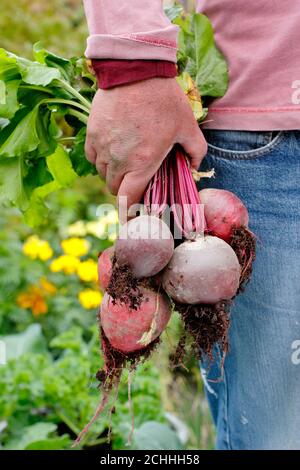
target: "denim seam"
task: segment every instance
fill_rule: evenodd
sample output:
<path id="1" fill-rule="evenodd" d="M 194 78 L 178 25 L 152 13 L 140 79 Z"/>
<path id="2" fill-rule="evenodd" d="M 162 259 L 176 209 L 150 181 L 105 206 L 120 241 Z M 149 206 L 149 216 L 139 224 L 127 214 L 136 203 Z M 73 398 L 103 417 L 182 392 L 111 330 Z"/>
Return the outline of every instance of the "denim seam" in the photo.
<path id="1" fill-rule="evenodd" d="M 240 151 L 228 150 L 219 148 L 209 143 L 208 144 L 209 152 L 214 156 L 219 157 L 230 160 L 241 160 L 254 159 L 261 156 L 268 155 L 281 141 L 285 135 L 284 131 L 280 131 L 278 135 L 268 144 L 256 150 Z"/>
<path id="2" fill-rule="evenodd" d="M 227 447 L 228 450 L 231 450 L 230 436 L 228 420 L 228 387 L 226 371 L 224 365 L 223 371 L 224 377 L 223 375 L 224 387 L 224 404 L 223 402 L 224 408 L 224 414 L 225 432 L 225 440 Z"/>

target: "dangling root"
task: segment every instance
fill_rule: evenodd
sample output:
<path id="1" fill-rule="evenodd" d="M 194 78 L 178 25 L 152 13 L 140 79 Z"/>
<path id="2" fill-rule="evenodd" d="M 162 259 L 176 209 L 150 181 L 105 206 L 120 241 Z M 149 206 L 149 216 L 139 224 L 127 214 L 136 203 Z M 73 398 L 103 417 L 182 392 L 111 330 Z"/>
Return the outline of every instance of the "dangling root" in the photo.
<path id="1" fill-rule="evenodd" d="M 111 388 L 108 388 L 106 391 L 104 387 L 103 388 L 103 396 L 93 416 L 89 422 L 83 429 L 79 434 L 76 439 L 72 445 L 72 448 L 76 447 L 81 442 L 82 438 L 86 435 L 90 428 L 93 423 L 94 423 L 105 408 L 108 402 L 109 401 Z M 114 383 L 115 386 L 118 390 L 120 380 L 120 376 Z"/>
<path id="2" fill-rule="evenodd" d="M 248 281 L 250 280 L 252 272 L 252 266 L 255 259 L 256 245 L 256 240 L 255 236 L 248 228 L 244 227 L 236 228 L 233 231 L 230 243 L 238 258 L 239 262 L 241 266 L 241 270 L 240 285 L 239 292 L 243 291 L 244 288 Z"/>
<path id="3" fill-rule="evenodd" d="M 213 347 L 218 344 L 225 355 L 228 350 L 228 332 L 230 324 L 229 310 L 230 310 L 231 301 L 223 300 L 214 305 L 204 304 L 192 305 L 175 303 L 175 309 L 180 313 L 185 325 L 185 330 L 189 333 L 193 340 L 192 347 L 197 358 L 200 358 L 204 355 L 213 360 Z M 175 354 L 172 360 L 174 364 L 183 358 L 185 349 L 185 341 L 186 337 L 182 336 L 180 340 Z"/>
<path id="4" fill-rule="evenodd" d="M 106 292 L 110 295 L 114 302 L 119 301 L 125 303 L 129 305 L 131 309 L 137 309 L 141 305 L 142 299 L 142 294 L 139 287 L 139 281 L 134 277 L 130 268 L 128 265 L 118 265 L 116 258 L 114 255 L 112 263 L 112 273 L 109 284 Z"/>
<path id="5" fill-rule="evenodd" d="M 114 401 L 110 410 L 111 414 L 118 396 L 118 389 L 123 371 L 127 363 L 130 362 L 130 371 L 135 370 L 138 364 L 146 360 L 156 347 L 160 340 L 159 338 L 158 338 L 146 347 L 140 350 L 130 353 L 124 353 L 113 348 L 110 344 L 100 324 L 100 333 L 103 356 L 104 356 L 104 368 L 97 372 L 96 377 L 100 383 L 100 388 L 103 392 L 103 396 L 96 410 L 94 415 L 89 422 L 80 433 L 71 447 L 76 447 L 89 430 L 91 426 L 103 411 L 108 403 L 113 388 L 115 388 L 116 392 L 114 396 Z M 131 400 L 131 378 L 129 373 L 128 384 L 129 400 Z M 132 423 L 132 429 L 129 438 L 130 440 L 133 433 L 134 425 Z"/>
<path id="6" fill-rule="evenodd" d="M 183 363 L 186 352 L 186 347 L 187 335 L 185 330 L 184 330 L 181 335 L 175 351 L 174 353 L 170 355 L 169 364 L 172 369 L 174 369 L 177 367 L 185 367 Z"/>
<path id="7" fill-rule="evenodd" d="M 132 443 L 132 441 L 134 430 L 134 412 L 132 398 L 131 394 L 132 378 L 132 369 L 130 369 L 128 373 L 128 401 L 130 410 L 131 420 L 131 427 L 130 432 L 128 436 L 127 444 L 129 447 Z"/>

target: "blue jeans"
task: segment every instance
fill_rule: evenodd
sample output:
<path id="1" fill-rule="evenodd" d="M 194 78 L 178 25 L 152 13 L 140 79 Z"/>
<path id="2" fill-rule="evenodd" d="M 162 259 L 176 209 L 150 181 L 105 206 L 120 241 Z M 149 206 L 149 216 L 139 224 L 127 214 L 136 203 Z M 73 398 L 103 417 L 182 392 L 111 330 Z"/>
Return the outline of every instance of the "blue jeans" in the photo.
<path id="1" fill-rule="evenodd" d="M 209 147 L 208 154 L 201 169 L 215 168 L 216 178 L 212 180 L 202 180 L 202 186 L 224 188 L 235 192 L 244 202 L 248 208 L 250 216 L 250 227 L 258 237 L 257 255 L 252 278 L 244 293 L 237 297 L 231 312 L 230 349 L 221 372 L 217 351 L 215 362 L 210 366 L 203 362 L 202 368 L 206 391 L 217 432 L 217 449 L 300 449 L 300 228 L 300 131 L 276 132 L 220 131 L 204 131 Z"/>

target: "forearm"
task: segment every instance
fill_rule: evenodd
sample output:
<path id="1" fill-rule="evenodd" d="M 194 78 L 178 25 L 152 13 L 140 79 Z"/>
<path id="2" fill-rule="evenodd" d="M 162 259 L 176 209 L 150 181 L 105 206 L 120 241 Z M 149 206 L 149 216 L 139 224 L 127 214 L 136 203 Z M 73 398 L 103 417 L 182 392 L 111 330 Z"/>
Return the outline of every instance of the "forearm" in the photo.
<path id="1" fill-rule="evenodd" d="M 176 62 L 177 40 L 178 27 L 174 25 L 168 20 L 163 11 L 162 0 L 84 0 L 85 11 L 90 35 L 87 42 L 86 57 L 96 59 L 125 59 L 163 60 Z"/>

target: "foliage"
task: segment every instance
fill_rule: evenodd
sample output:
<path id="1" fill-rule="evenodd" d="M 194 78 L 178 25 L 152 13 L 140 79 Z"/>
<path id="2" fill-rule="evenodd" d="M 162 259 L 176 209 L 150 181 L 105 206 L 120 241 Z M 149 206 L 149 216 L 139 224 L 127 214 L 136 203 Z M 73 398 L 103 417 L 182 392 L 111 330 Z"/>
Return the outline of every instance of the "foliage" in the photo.
<path id="1" fill-rule="evenodd" d="M 1 341 L 6 345 L 7 364 L 1 367 L 0 388 L 2 392 L 0 399 L 1 430 L 0 441 L 3 448 L 34 449 L 69 448 L 75 436 L 91 417 L 100 399 L 95 373 L 103 364 L 99 352 L 99 341 L 96 314 L 101 298 L 95 274 L 95 264 L 98 250 L 109 245 L 115 234 L 117 218 L 114 209 L 97 219 L 83 220 L 68 224 L 61 228 L 62 237 L 51 232 L 52 238 L 46 241 L 45 234 L 33 235 L 10 208 L 3 212 L 7 228 L 9 222 L 11 232 L 0 230 L 2 241 L 1 245 L 0 294 L 1 313 L 0 320 Z M 148 363 L 138 369 L 134 377 L 132 387 L 132 402 L 135 418 L 134 448 L 140 448 L 145 439 L 139 431 L 140 427 L 149 421 L 157 423 L 166 421 L 161 403 L 160 372 L 153 363 Z M 131 410 L 128 402 L 127 379 L 125 374 L 116 404 L 116 412 L 110 417 L 105 415 L 92 428 L 82 445 L 88 447 L 107 445 L 107 428 L 112 427 L 112 444 L 114 448 L 124 448 L 131 428 Z M 55 265 L 56 260 L 66 257 L 66 264 Z M 86 293 L 86 302 L 79 297 L 82 292 Z M 170 435 L 174 442 L 174 437 L 170 429 Z M 71 269 L 75 261 L 75 270 Z"/>
<path id="2" fill-rule="evenodd" d="M 72 187 L 77 178 L 96 173 L 95 167 L 88 162 L 84 154 L 84 146 L 87 120 L 96 88 L 96 81 L 87 64 L 82 58 L 69 60 L 50 52 L 37 43 L 34 47 L 34 62 L 1 49 L 0 50 L 0 116 L 2 124 L 0 131 L 0 201 L 9 202 L 20 208 L 25 215 L 26 222 L 31 226 L 39 226 L 46 222 L 47 208 L 45 201 L 51 193 L 63 188 Z M 201 99 L 190 76 L 194 79 L 203 97 L 220 97 L 226 92 L 227 82 L 227 71 L 226 62 L 214 43 L 212 27 L 208 19 L 202 14 L 185 15 L 180 7 L 174 6 L 166 11 L 174 23 L 180 25 L 178 63 L 182 73 L 178 80 L 190 100 L 196 119 L 201 121 L 206 117 L 207 109 L 202 107 Z"/>
<path id="3" fill-rule="evenodd" d="M 36 42 L 42 40 L 46 47 L 58 54 L 65 54 L 69 57 L 82 55 L 86 43 L 87 31 L 86 21 L 84 16 L 82 0 L 53 0 L 46 2 L 39 0 L 16 0 L 13 2 L 9 0 L 1 0 L 0 30 L 1 32 L 1 47 L 18 53 L 27 57 L 31 57 L 32 45 Z"/>

